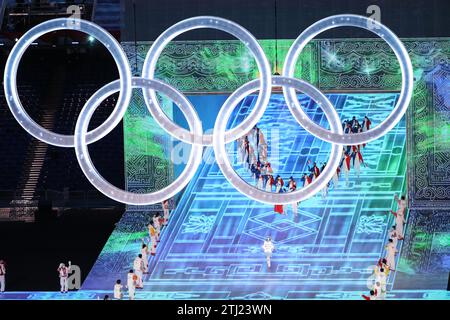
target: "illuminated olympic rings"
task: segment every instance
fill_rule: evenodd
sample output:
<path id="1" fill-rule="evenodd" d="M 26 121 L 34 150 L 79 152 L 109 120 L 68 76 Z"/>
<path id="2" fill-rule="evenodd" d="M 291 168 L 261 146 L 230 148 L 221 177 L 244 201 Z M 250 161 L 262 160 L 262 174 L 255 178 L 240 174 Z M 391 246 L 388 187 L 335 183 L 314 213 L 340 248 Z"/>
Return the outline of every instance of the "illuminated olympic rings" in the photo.
<path id="1" fill-rule="evenodd" d="M 272 76 L 270 65 L 260 45 L 250 32 L 234 22 L 221 18 L 209 16 L 195 17 L 178 22 L 162 33 L 151 46 L 144 62 L 142 77 L 132 77 L 128 60 L 120 44 L 106 31 L 94 23 L 72 18 L 53 19 L 42 23 L 32 28 L 19 39 L 13 48 L 6 63 L 4 77 L 4 88 L 9 108 L 17 121 L 29 134 L 46 143 L 62 147 L 75 147 L 76 156 L 83 172 L 91 183 L 101 192 L 114 200 L 131 205 L 147 205 L 160 202 L 173 196 L 184 188 L 193 177 L 202 159 L 203 146 L 213 146 L 217 162 L 225 177 L 238 191 L 252 199 L 269 204 L 287 204 L 305 200 L 322 190 L 331 179 L 340 162 L 342 145 L 355 145 L 369 142 L 385 134 L 397 124 L 405 113 L 411 99 L 413 84 L 413 73 L 410 59 L 401 41 L 385 25 L 361 16 L 345 14 L 325 18 L 308 27 L 293 43 L 286 57 L 282 76 Z M 314 86 L 302 80 L 293 78 L 297 58 L 307 43 L 318 34 L 326 30 L 341 26 L 350 26 L 363 28 L 373 32 L 386 41 L 398 59 L 402 73 L 402 85 L 399 99 L 393 111 L 381 124 L 366 132 L 344 135 L 337 112 L 329 100 Z M 86 103 L 78 117 L 74 135 L 64 135 L 51 132 L 34 122 L 24 109 L 19 98 L 16 80 L 19 61 L 30 44 L 45 33 L 64 29 L 81 31 L 94 37 L 105 45 L 114 58 L 119 71 L 120 79 L 112 82 L 99 89 Z M 332 144 L 330 159 L 320 176 L 307 186 L 290 193 L 271 193 L 256 189 L 239 177 L 230 164 L 225 145 L 247 134 L 257 123 L 265 112 L 271 94 L 272 86 L 281 86 L 289 109 L 298 123 L 314 136 Z M 201 122 L 194 108 L 186 97 L 176 89 L 154 78 L 157 61 L 164 47 L 179 34 L 199 28 L 213 28 L 229 33 L 243 42 L 255 58 L 260 78 L 246 83 L 233 92 L 221 108 L 215 123 L 213 134 L 204 134 Z M 99 174 L 92 162 L 88 152 L 88 144 L 98 141 L 114 129 L 122 120 L 130 101 L 133 87 L 142 89 L 146 106 L 157 123 L 169 134 L 175 138 L 193 145 L 187 164 L 179 177 L 165 188 L 151 193 L 141 194 L 124 191 L 112 185 Z M 296 91 L 301 91 L 315 101 L 324 112 L 330 124 L 330 130 L 323 128 L 312 121 L 303 110 L 297 98 Z M 233 110 L 240 100 L 255 91 L 259 91 L 255 106 L 244 121 L 230 130 L 225 129 Z M 117 103 L 109 118 L 97 128 L 88 132 L 89 122 L 94 112 L 104 99 L 115 92 L 119 92 Z M 156 91 L 166 95 L 180 108 L 187 120 L 190 130 L 182 128 L 172 121 L 163 111 L 156 96 Z"/>

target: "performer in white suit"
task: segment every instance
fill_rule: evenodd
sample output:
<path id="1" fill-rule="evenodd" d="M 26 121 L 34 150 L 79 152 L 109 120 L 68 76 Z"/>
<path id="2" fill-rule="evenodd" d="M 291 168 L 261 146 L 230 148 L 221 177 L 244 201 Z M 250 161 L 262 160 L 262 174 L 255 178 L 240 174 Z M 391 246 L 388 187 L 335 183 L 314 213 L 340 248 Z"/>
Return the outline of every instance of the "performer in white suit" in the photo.
<path id="1" fill-rule="evenodd" d="M 148 262 L 149 252 L 148 243 L 145 243 L 144 239 L 142 239 L 142 243 L 141 252 L 142 258 L 144 265 L 143 273 L 148 273 Z"/>
<path id="2" fill-rule="evenodd" d="M 164 214 L 164 220 L 163 225 L 166 226 L 168 222 L 169 218 L 169 202 L 168 200 L 164 200 L 162 203 L 163 210 Z"/>
<path id="3" fill-rule="evenodd" d="M 69 260 L 68 265 L 68 267 L 66 267 L 64 263 L 60 263 L 59 267 L 58 267 L 57 271 L 59 275 L 60 281 L 60 289 L 61 293 L 67 293 L 68 291 L 68 278 L 70 271 L 71 266 L 71 262 Z"/>
<path id="4" fill-rule="evenodd" d="M 396 200 L 398 205 L 398 209 L 395 215 L 396 219 L 396 227 L 398 238 L 399 240 L 403 240 L 404 235 L 403 231 L 404 227 L 404 223 L 406 223 L 405 217 L 406 215 L 406 211 L 407 203 L 405 197 L 406 196 L 401 196 L 400 200 L 396 194 L 395 196 L 395 200 Z"/>
<path id="5" fill-rule="evenodd" d="M 136 282 L 136 287 L 139 288 L 143 288 L 143 280 L 144 266 L 144 262 L 142 258 L 142 254 L 139 254 L 135 259 L 133 264 L 134 272 L 138 278 Z"/>
<path id="6" fill-rule="evenodd" d="M 274 251 L 275 247 L 270 236 L 264 242 L 262 248 L 266 256 L 266 260 L 268 268 L 272 267 L 271 266 L 271 260 L 272 252 Z"/>
<path id="7" fill-rule="evenodd" d="M 393 241 L 392 239 L 389 239 L 389 241 L 385 248 L 387 252 L 386 257 L 387 265 L 388 265 L 390 270 L 393 271 L 395 271 L 395 256 L 397 252 L 397 250 L 394 246 Z"/>
<path id="8" fill-rule="evenodd" d="M 153 225 L 153 222 L 150 222 L 148 226 L 150 239 L 151 239 L 150 246 L 151 244 L 150 252 L 152 256 L 154 256 L 156 252 L 157 242 L 156 236 L 156 232 L 157 232 Z"/>
<path id="9" fill-rule="evenodd" d="M 378 281 L 376 281 L 374 286 L 373 289 L 375 293 L 376 300 L 384 300 L 385 298 L 385 294 L 383 293 L 383 289 L 381 283 Z"/>
<path id="10" fill-rule="evenodd" d="M 338 188 L 339 178 L 341 169 L 338 167 L 336 170 L 336 171 L 333 176 L 332 181 L 333 179 L 333 188 L 336 189 Z"/>
<path id="11" fill-rule="evenodd" d="M 350 156 L 346 151 L 343 156 L 344 158 L 344 160 L 342 164 L 342 171 L 344 172 L 346 184 L 347 188 L 349 185 L 349 180 L 350 164 L 351 158 Z"/>
<path id="12" fill-rule="evenodd" d="M 134 300 L 135 296 L 136 282 L 137 284 L 138 276 L 132 271 L 134 270 L 130 270 L 127 276 L 127 286 L 129 297 L 130 300 Z"/>
<path id="13" fill-rule="evenodd" d="M 242 137 L 237 139 L 237 146 L 238 162 L 239 164 L 244 165 L 245 158 L 244 160 L 245 154 L 245 137 Z"/>
<path id="14" fill-rule="evenodd" d="M 360 174 L 360 170 L 361 164 L 365 166 L 364 161 L 362 155 L 358 147 L 353 146 L 354 167 L 354 168 L 357 178 L 359 178 Z"/>
<path id="15" fill-rule="evenodd" d="M 114 298 L 118 300 L 122 300 L 123 296 L 122 290 L 123 286 L 120 279 L 119 278 L 116 282 L 116 284 L 114 286 Z"/>
<path id="16" fill-rule="evenodd" d="M 156 241 L 159 242 L 160 238 L 160 233 L 161 227 L 160 223 L 159 216 L 158 214 L 155 214 L 152 219 L 153 221 L 153 225 L 156 230 Z"/>
<path id="17" fill-rule="evenodd" d="M 261 174 L 258 179 L 257 184 L 257 188 L 261 190 L 264 190 L 264 179 L 262 174 Z"/>
<path id="18" fill-rule="evenodd" d="M 377 266 L 374 269 L 376 282 L 380 282 L 381 294 L 380 296 L 385 296 L 386 292 L 387 277 L 384 269 Z"/>
<path id="19" fill-rule="evenodd" d="M 398 237 L 396 229 L 396 225 L 395 225 L 393 226 L 392 227 L 392 228 L 389 232 L 389 238 L 393 240 L 393 243 L 394 247 L 397 247 L 398 241 Z"/>

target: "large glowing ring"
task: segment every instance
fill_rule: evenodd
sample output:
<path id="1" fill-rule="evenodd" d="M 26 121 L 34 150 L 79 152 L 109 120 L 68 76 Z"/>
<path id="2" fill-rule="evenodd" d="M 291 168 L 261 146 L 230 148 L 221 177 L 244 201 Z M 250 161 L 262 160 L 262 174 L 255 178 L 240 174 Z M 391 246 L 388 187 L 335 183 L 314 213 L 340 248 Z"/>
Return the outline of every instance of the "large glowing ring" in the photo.
<path id="1" fill-rule="evenodd" d="M 293 77 L 297 60 L 299 55 L 308 42 L 321 32 L 337 27 L 346 26 L 351 26 L 366 29 L 376 34 L 386 41 L 394 52 L 399 62 L 402 74 L 402 85 L 399 99 L 392 112 L 384 121 L 377 126 L 365 132 L 352 134 L 346 134 L 335 132 L 331 132 L 310 120 L 308 116 L 303 111 L 297 98 L 295 89 L 282 87 L 287 104 L 293 106 L 291 109 L 295 111 L 296 118 L 303 127 L 310 133 L 318 138 L 328 142 L 349 145 L 357 145 L 369 142 L 378 138 L 385 134 L 390 130 L 399 122 L 406 111 L 412 96 L 413 86 L 413 70 L 409 55 L 402 43 L 392 31 L 385 26 L 378 22 L 359 15 L 344 14 L 327 17 L 313 24 L 302 32 L 292 45 L 286 57 L 284 68 L 282 73 L 284 77 Z"/>
<path id="2" fill-rule="evenodd" d="M 25 111 L 20 100 L 17 88 L 17 72 L 20 60 L 29 45 L 41 36 L 49 32 L 68 29 L 81 31 L 92 36 L 102 43 L 109 51 L 112 55 L 118 68 L 120 77 L 120 93 L 114 110 L 105 122 L 94 130 L 87 134 L 87 143 L 91 143 L 100 139 L 109 133 L 120 121 L 126 111 L 131 98 L 131 73 L 127 57 L 119 43 L 106 31 L 95 24 L 85 20 L 64 18 L 58 18 L 41 23 L 37 25 L 24 34 L 16 43 L 11 52 L 6 63 L 4 75 L 4 89 L 7 102 L 12 113 L 21 126 L 30 134 L 36 138 L 51 145 L 62 147 L 74 147 L 74 136 L 54 133 L 44 128 L 35 122 Z"/>
<path id="3" fill-rule="evenodd" d="M 220 30 L 228 33 L 234 36 L 244 43 L 253 55 L 256 61 L 261 79 L 259 96 L 252 110 L 246 119 L 237 126 L 226 133 L 225 140 L 228 143 L 242 136 L 242 132 L 249 132 L 257 123 L 263 114 L 270 99 L 271 91 L 271 70 L 270 65 L 263 50 L 251 33 L 241 26 L 231 21 L 222 18 L 209 16 L 200 16 L 187 19 L 179 22 L 169 28 L 158 37 L 152 45 L 147 54 L 142 69 L 142 78 L 153 79 L 155 74 L 156 64 L 161 53 L 166 45 L 177 36 L 188 31 L 201 28 L 211 28 Z M 144 91 L 144 99 L 151 114 L 161 127 L 168 133 L 174 137 L 185 142 L 190 143 L 197 141 L 206 146 L 212 145 L 213 138 L 211 134 L 206 134 L 199 138 L 194 136 L 186 130 L 175 123 L 166 115 L 160 106 L 154 90 L 150 89 Z"/>
<path id="4" fill-rule="evenodd" d="M 226 179 L 240 192 L 250 198 L 264 203 L 273 204 L 288 204 L 305 200 L 322 190 L 331 179 L 339 165 L 342 154 L 342 146 L 338 144 L 332 144 L 331 154 L 326 167 L 319 177 L 307 186 L 288 193 L 272 193 L 260 190 L 250 185 L 237 174 L 230 163 L 226 150 L 225 137 L 226 126 L 233 110 L 239 101 L 239 97 L 230 96 L 225 102 L 215 122 L 213 138 L 213 146 L 217 162 Z M 277 76 L 272 77 L 272 86 L 280 86 L 293 88 L 304 93 L 317 103 L 319 104 L 325 115 L 330 123 L 331 132 L 342 134 L 343 130 L 341 125 L 339 116 L 331 103 L 316 87 L 302 80 Z M 253 80 L 247 90 L 247 95 L 258 89 L 258 80 Z"/>
<path id="5" fill-rule="evenodd" d="M 82 170 L 89 181 L 101 192 L 110 198 L 120 202 L 132 205 L 146 205 L 158 203 L 165 199 L 171 198 L 185 187 L 193 177 L 202 159 L 202 147 L 199 143 L 193 144 L 188 161 L 183 171 L 177 179 L 163 189 L 151 193 L 141 194 L 133 193 L 125 191 L 114 186 L 104 179 L 96 169 L 93 164 L 89 154 L 86 142 L 89 122 L 94 112 L 105 96 L 112 94 L 118 91 L 120 87 L 118 80 L 110 83 L 99 90 L 87 101 L 80 114 L 76 124 L 75 133 L 75 146 L 76 156 Z M 170 86 L 159 81 L 133 77 L 132 82 L 133 88 L 151 88 L 164 94 L 177 104 L 185 116 L 189 125 L 190 130 L 197 136 L 201 137 L 202 133 L 202 124 L 195 110 L 186 97 L 178 91 Z"/>
<path id="6" fill-rule="evenodd" d="M 26 131 L 36 138 L 49 144 L 64 147 L 75 146 L 76 155 L 83 172 L 91 183 L 101 192 L 110 198 L 123 203 L 134 205 L 144 205 L 156 203 L 173 196 L 188 184 L 201 162 L 203 145 L 213 145 L 218 164 L 224 175 L 235 188 L 243 194 L 255 200 L 272 204 L 287 204 L 305 200 L 324 188 L 332 178 L 340 162 L 342 145 L 355 145 L 369 142 L 385 134 L 397 124 L 407 109 L 412 94 L 413 84 L 413 73 L 410 59 L 402 43 L 388 28 L 377 22 L 361 16 L 351 15 L 339 15 L 323 19 L 306 29 L 295 41 L 289 50 L 283 70 L 283 77 L 279 76 L 272 78 L 268 61 L 257 41 L 246 29 L 228 20 L 215 17 L 197 17 L 181 21 L 168 29 L 156 40 L 150 49 L 144 62 L 143 78 L 132 78 L 127 57 L 118 43 L 110 34 L 96 24 L 83 20 L 68 18 L 50 20 L 33 27 L 19 39 L 10 54 L 5 67 L 4 80 L 4 88 L 8 104 L 15 118 Z M 319 33 L 338 26 L 351 26 L 363 28 L 373 32 L 385 40 L 395 53 L 399 61 L 402 74 L 402 86 L 399 99 L 392 113 L 378 126 L 366 132 L 349 135 L 344 135 L 337 113 L 330 101 L 316 88 L 307 82 L 293 78 L 296 61 L 302 50 L 309 41 Z M 18 66 L 21 58 L 29 45 L 43 34 L 53 31 L 66 29 L 82 31 L 98 39 L 112 54 L 119 70 L 120 78 L 97 91 L 86 103 L 78 118 L 74 136 L 53 133 L 40 126 L 31 119 L 22 106 L 18 94 L 16 80 Z M 263 115 L 270 98 L 272 86 L 282 86 L 287 105 L 297 122 L 313 135 L 332 144 L 331 154 L 327 166 L 317 179 L 307 186 L 294 192 L 281 194 L 262 191 L 250 186 L 236 174 L 229 161 L 226 151 L 226 144 L 248 133 Z M 212 28 L 227 32 L 235 36 L 246 45 L 255 57 L 261 78 L 243 85 L 230 95 L 222 107 L 216 120 L 213 135 L 203 135 L 202 125 L 194 108 L 186 97 L 174 88 L 157 80 L 153 80 L 157 61 L 164 47 L 174 38 L 181 33 L 200 28 Z M 98 173 L 89 156 L 87 145 L 99 140 L 111 131 L 122 119 L 130 100 L 133 87 L 142 89 L 147 107 L 154 118 L 169 134 L 185 142 L 193 144 L 188 163 L 179 178 L 163 189 L 152 193 L 142 194 L 131 193 L 113 186 Z M 331 130 L 326 130 L 310 120 L 297 99 L 296 90 L 300 90 L 317 102 L 329 120 Z M 256 104 L 248 117 L 236 127 L 227 132 L 226 125 L 236 104 L 246 96 L 260 89 Z M 112 113 L 104 123 L 94 130 L 88 132 L 89 122 L 95 110 L 106 97 L 120 90 L 119 99 Z M 180 107 L 188 122 L 190 131 L 180 127 L 167 117 L 158 102 L 156 90 L 170 98 Z"/>

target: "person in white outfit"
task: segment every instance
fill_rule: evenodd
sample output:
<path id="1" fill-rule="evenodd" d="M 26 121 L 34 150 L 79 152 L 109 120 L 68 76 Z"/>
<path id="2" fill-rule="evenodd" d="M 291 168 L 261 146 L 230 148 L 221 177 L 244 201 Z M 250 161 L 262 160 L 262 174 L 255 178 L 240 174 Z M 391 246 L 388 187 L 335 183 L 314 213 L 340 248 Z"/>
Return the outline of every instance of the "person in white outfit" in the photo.
<path id="1" fill-rule="evenodd" d="M 384 292 L 383 292 L 381 283 L 378 281 L 376 281 L 374 286 L 373 289 L 374 293 L 375 291 L 375 295 L 376 299 L 374 300 L 384 300 L 385 297 Z"/>
<path id="2" fill-rule="evenodd" d="M 155 214 L 152 219 L 153 221 L 153 225 L 156 230 L 156 241 L 159 242 L 160 238 L 160 233 L 161 227 L 158 214 Z"/>
<path id="3" fill-rule="evenodd" d="M 70 271 L 71 266 L 71 262 L 69 260 L 68 264 L 68 267 L 66 267 L 64 263 L 60 263 L 59 267 L 58 267 L 57 271 L 59 275 L 60 281 L 60 292 L 63 293 L 67 293 L 68 291 L 68 278 Z"/>
<path id="4" fill-rule="evenodd" d="M 407 203 L 405 197 L 406 196 L 401 196 L 400 200 L 396 194 L 395 196 L 395 201 L 396 201 L 398 205 L 398 209 L 395 215 L 396 217 L 396 227 L 398 238 L 399 240 L 403 240 L 404 235 L 403 231 L 404 227 L 404 223 L 406 223 L 405 217 L 406 215 L 406 211 Z"/>
<path id="5" fill-rule="evenodd" d="M 354 150 L 352 155 L 353 159 L 353 167 L 357 178 L 361 177 L 360 176 L 361 167 L 361 163 L 359 155 L 360 154 L 359 151 L 355 150 Z"/>
<path id="6" fill-rule="evenodd" d="M 268 268 L 272 267 L 271 266 L 271 259 L 272 253 L 275 249 L 275 247 L 270 236 L 264 242 L 262 248 L 266 256 L 266 260 Z"/>
<path id="7" fill-rule="evenodd" d="M 134 271 L 138 278 L 136 282 L 136 288 L 140 288 L 139 289 L 143 288 L 143 280 L 144 266 L 144 262 L 142 258 L 142 254 L 139 254 L 135 259 L 133 265 Z"/>
<path id="8" fill-rule="evenodd" d="M 381 296 L 385 296 L 386 292 L 387 277 L 384 269 L 377 266 L 374 269 L 376 282 L 380 282 Z"/>
<path id="9" fill-rule="evenodd" d="M 349 182 L 350 164 L 351 158 L 349 154 L 345 152 L 343 155 L 342 171 L 344 172 L 346 185 L 347 187 L 349 186 Z"/>
<path id="10" fill-rule="evenodd" d="M 135 296 L 136 283 L 138 278 L 136 274 L 132 271 L 134 270 L 130 270 L 127 277 L 127 286 L 129 297 L 130 300 L 134 300 Z"/>
<path id="11" fill-rule="evenodd" d="M 153 225 L 153 221 L 151 221 L 148 226 L 150 239 L 151 239 L 151 247 L 150 252 L 152 256 L 154 256 L 156 252 L 157 242 L 156 234 L 157 232 L 156 228 Z"/>
<path id="12" fill-rule="evenodd" d="M 0 293 L 1 293 L 5 292 L 6 272 L 6 264 L 4 260 L 0 260 Z"/>
<path id="13" fill-rule="evenodd" d="M 141 252 L 142 258 L 144 265 L 144 270 L 143 270 L 145 274 L 148 273 L 148 262 L 149 252 L 148 243 L 146 244 L 143 239 L 142 241 Z"/>
<path id="14" fill-rule="evenodd" d="M 397 247 L 398 241 L 398 237 L 396 229 L 396 225 L 395 225 L 393 226 L 392 227 L 392 228 L 389 232 L 389 238 L 393 240 L 393 243 L 394 247 Z"/>
<path id="15" fill-rule="evenodd" d="M 395 271 L 395 256 L 397 252 L 397 250 L 394 246 L 392 238 L 391 240 L 390 238 L 388 243 L 385 247 L 387 254 L 385 258 L 390 271 Z"/>
<path id="16" fill-rule="evenodd" d="M 260 174 L 260 175 L 257 182 L 257 188 L 261 190 L 264 190 L 264 179 L 262 174 Z"/>
<path id="17" fill-rule="evenodd" d="M 123 296 L 123 294 L 122 290 L 123 286 L 120 279 L 119 278 L 116 282 L 116 284 L 114 286 L 114 298 L 118 300 L 122 300 Z"/>
<path id="18" fill-rule="evenodd" d="M 258 153 L 259 155 L 259 159 L 261 162 L 266 163 L 268 159 L 268 145 L 265 143 L 263 143 L 259 145 L 259 149 Z"/>
<path id="19" fill-rule="evenodd" d="M 245 137 L 240 137 L 242 138 L 237 139 L 237 144 L 238 162 L 239 164 L 244 165 L 245 157 Z"/>
<path id="20" fill-rule="evenodd" d="M 163 214 L 164 220 L 163 225 L 166 226 L 168 222 L 169 218 L 169 202 L 168 200 L 164 200 L 162 203 L 162 204 L 164 215 Z"/>
<path id="21" fill-rule="evenodd" d="M 273 186 L 275 183 L 274 179 L 272 175 L 268 175 L 268 178 L 266 184 L 265 191 L 268 192 L 272 192 Z"/>
<path id="22" fill-rule="evenodd" d="M 333 181 L 333 187 L 335 191 L 338 187 L 340 171 L 340 168 L 338 167 L 335 172 L 332 179 Z"/>

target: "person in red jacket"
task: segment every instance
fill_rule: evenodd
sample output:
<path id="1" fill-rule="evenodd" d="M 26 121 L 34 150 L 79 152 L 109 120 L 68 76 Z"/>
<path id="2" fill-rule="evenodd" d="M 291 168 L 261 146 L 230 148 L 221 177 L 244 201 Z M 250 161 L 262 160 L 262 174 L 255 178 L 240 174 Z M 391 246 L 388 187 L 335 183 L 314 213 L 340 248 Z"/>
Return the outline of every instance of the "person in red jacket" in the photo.
<path id="1" fill-rule="evenodd" d="M 276 193 L 280 193 L 284 191 L 283 190 L 284 182 L 282 178 L 278 175 L 275 180 L 276 186 Z M 284 210 L 283 205 L 275 205 L 274 210 L 276 212 L 280 214 L 284 214 Z"/>
<path id="2" fill-rule="evenodd" d="M 345 152 L 343 156 L 344 160 L 342 164 L 342 171 L 344 172 L 346 183 L 347 188 L 349 185 L 349 174 L 350 170 L 351 156 L 348 154 L 350 153 Z"/>

